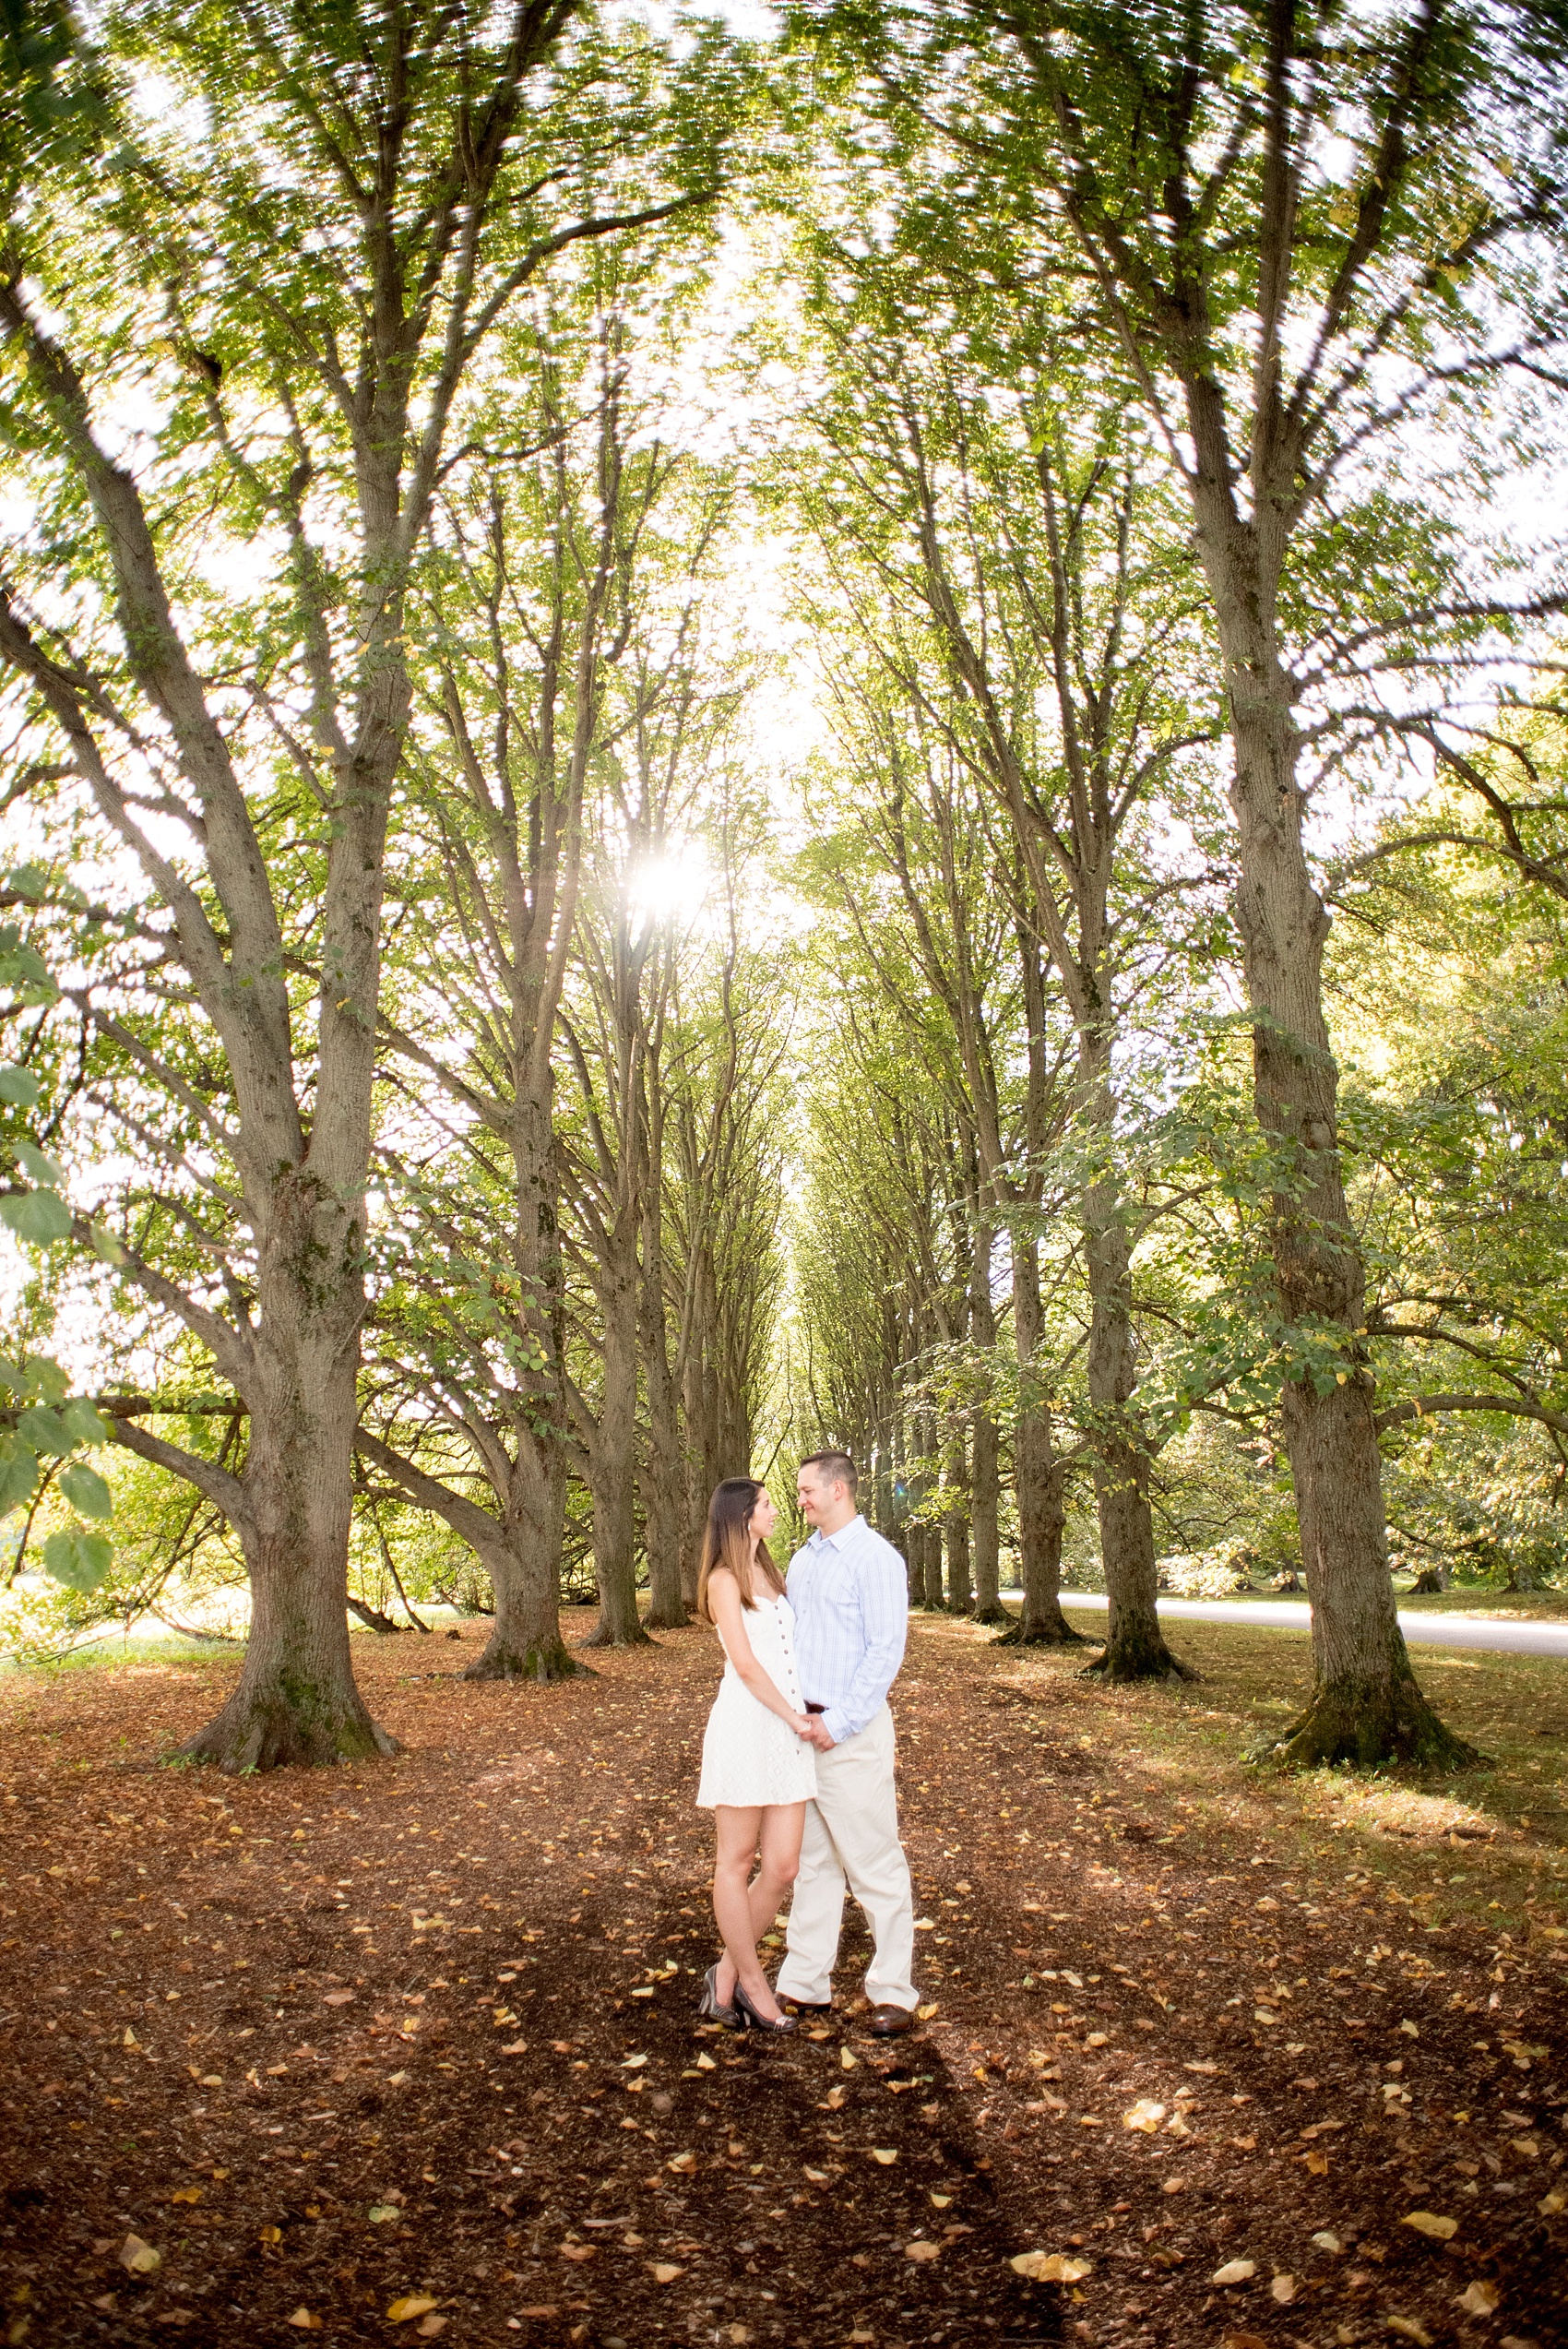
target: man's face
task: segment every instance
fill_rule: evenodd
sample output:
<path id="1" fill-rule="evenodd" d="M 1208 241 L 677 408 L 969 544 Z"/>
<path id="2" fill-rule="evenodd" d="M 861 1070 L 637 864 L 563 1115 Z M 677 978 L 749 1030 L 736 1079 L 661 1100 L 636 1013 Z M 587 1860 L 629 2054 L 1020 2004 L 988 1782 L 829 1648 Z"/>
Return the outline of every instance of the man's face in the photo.
<path id="1" fill-rule="evenodd" d="M 801 1512 L 807 1523 L 815 1526 L 819 1521 L 820 1513 L 830 1508 L 836 1486 L 824 1485 L 814 1469 L 804 1468 L 799 1473 L 797 1485 L 797 1498 Z"/>

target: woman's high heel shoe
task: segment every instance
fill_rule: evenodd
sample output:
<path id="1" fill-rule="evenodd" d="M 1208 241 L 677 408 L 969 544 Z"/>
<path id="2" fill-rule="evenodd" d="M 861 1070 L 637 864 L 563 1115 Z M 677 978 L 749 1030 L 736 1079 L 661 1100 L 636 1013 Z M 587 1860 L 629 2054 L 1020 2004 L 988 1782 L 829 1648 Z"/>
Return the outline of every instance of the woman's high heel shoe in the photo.
<path id="1" fill-rule="evenodd" d="M 719 2002 L 717 1993 L 718 1963 L 708 1969 L 704 1978 L 698 2010 L 703 2019 L 715 2021 L 727 2028 L 740 2028 L 740 2022 L 734 2006 L 726 2007 Z"/>
<path id="2" fill-rule="evenodd" d="M 734 1996 L 734 2011 L 743 2028 L 782 2034 L 794 2033 L 799 2028 L 796 2017 L 782 2012 L 775 2019 L 768 2019 L 760 2012 L 737 1981 Z"/>

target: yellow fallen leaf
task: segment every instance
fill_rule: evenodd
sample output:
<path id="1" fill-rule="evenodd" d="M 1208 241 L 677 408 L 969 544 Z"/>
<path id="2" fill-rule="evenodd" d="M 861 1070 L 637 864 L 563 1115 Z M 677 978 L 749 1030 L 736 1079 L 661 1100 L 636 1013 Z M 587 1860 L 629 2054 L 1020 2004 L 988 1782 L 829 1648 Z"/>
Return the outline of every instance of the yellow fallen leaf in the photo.
<path id="1" fill-rule="evenodd" d="M 939 2011 L 939 2006 L 934 2003 L 927 2003 L 917 2008 L 917 2018 L 922 2021 L 932 2020 Z"/>
<path id="2" fill-rule="evenodd" d="M 402 2214 L 400 2205 L 386 2203 L 379 2203 L 370 2207 L 367 2213 L 368 2223 L 374 2224 L 392 2223 L 401 2218 Z"/>
<path id="3" fill-rule="evenodd" d="M 669 2284 L 684 2272 L 683 2266 L 671 2262 L 662 2261 L 651 2263 L 650 2270 L 655 2281 L 662 2285 Z"/>
<path id="4" fill-rule="evenodd" d="M 205 2088 L 220 2088 L 223 2084 L 222 2076 L 215 2073 L 200 2076 L 197 2084 Z"/>
<path id="5" fill-rule="evenodd" d="M 870 2151 L 872 2159 L 882 2165 L 890 2165 L 897 2162 L 897 2156 L 896 2149 L 873 2148 Z"/>
<path id="6" fill-rule="evenodd" d="M 1329 2166 L 1329 2158 L 1326 2152 L 1316 2149 L 1312 2149 L 1302 2158 L 1310 2173 L 1315 2176 L 1324 2176 L 1327 2174 Z"/>
<path id="7" fill-rule="evenodd" d="M 528 2042 L 518 2040 L 502 2046 L 499 2051 L 502 2056 L 517 2056 L 527 2052 Z"/>
<path id="8" fill-rule="evenodd" d="M 715 2059 L 704 2051 L 698 2053 L 695 2061 L 697 2069 L 704 2070 L 710 2070 L 717 2068 Z"/>
<path id="9" fill-rule="evenodd" d="M 803 2164 L 803 2174 L 812 2183 L 822 2184 L 829 2183 L 829 2173 Z"/>
<path id="10" fill-rule="evenodd" d="M 1417 2344 L 1417 2349 L 1433 2349 L 1432 2337 L 1418 2319 L 1396 2314 L 1386 2317 L 1385 2323 L 1388 2331 Z"/>
<path id="11" fill-rule="evenodd" d="M 847 2047 L 840 2047 L 840 2067 L 847 2071 L 858 2068 L 859 2058 Z"/>
<path id="12" fill-rule="evenodd" d="M 438 2305 L 437 2298 L 427 2295 L 408 2295 L 396 2299 L 387 2308 L 386 2315 L 389 2321 L 399 2323 L 425 2315 L 434 2310 Z"/>
<path id="13" fill-rule="evenodd" d="M 324 2319 L 303 2304 L 284 2320 L 289 2326 L 301 2330 L 324 2330 Z"/>
<path id="14" fill-rule="evenodd" d="M 733 2322 L 729 2326 L 726 2337 L 731 2343 L 737 2344 L 750 2343 L 754 2337 L 751 2330 L 742 2323 Z"/>
<path id="15" fill-rule="evenodd" d="M 434 2338 L 445 2330 L 449 2320 L 446 2316 L 439 2314 L 427 2314 L 417 2325 L 416 2331 L 421 2337 Z"/>
<path id="16" fill-rule="evenodd" d="M 282 2230 L 275 2224 L 268 2224 L 259 2229 L 259 2239 L 263 2244 L 274 2245 L 282 2241 Z"/>
<path id="17" fill-rule="evenodd" d="M 161 2254 L 137 2234 L 128 2233 L 118 2255 L 122 2265 L 130 2272 L 136 2274 L 152 2274 L 161 2266 Z"/>
<path id="18" fill-rule="evenodd" d="M 1476 2279 L 1462 2292 L 1455 2295 L 1459 2306 L 1469 2314 L 1479 2317 L 1491 2316 L 1499 2306 L 1502 2295 L 1497 2287 L 1482 2279 Z"/>
<path id="19" fill-rule="evenodd" d="M 1533 2136 L 1512 2137 L 1507 2141 L 1511 2149 L 1526 2158 L 1538 2158 L 1540 2149 L 1538 2140 Z"/>
<path id="20" fill-rule="evenodd" d="M 922 2237 L 909 2242 L 904 2248 L 904 2257 L 917 2262 L 930 2262 L 940 2256 L 941 2245 Z"/>
<path id="21" fill-rule="evenodd" d="M 1275 2274 L 1270 2285 L 1271 2297 L 1279 2305 L 1288 2305 L 1295 2298 L 1296 2285 L 1294 2275 L 1289 2272 Z"/>
<path id="22" fill-rule="evenodd" d="M 1212 2274 L 1211 2282 L 1217 2284 L 1229 2285 L 1251 2280 L 1257 2273 L 1255 2262 L 1245 2259 L 1236 2259 L 1225 2263 Z"/>
<path id="23" fill-rule="evenodd" d="M 1561 2213 L 1568 2205 L 1568 2197 L 1560 2189 L 1553 2189 L 1541 2198 L 1538 2204 L 1538 2210 L 1543 2215 L 1553 2215 Z"/>
<path id="24" fill-rule="evenodd" d="M 1098 2048 L 1108 2044 L 1109 2034 L 1103 2032 L 1097 2032 L 1088 2033 L 1085 2045 L 1089 2048 Z"/>
<path id="25" fill-rule="evenodd" d="M 1411 2019 L 1406 2018 L 1401 2020 L 1398 2029 L 1401 2033 L 1409 2036 L 1414 2039 L 1420 2037 L 1419 2026 Z"/>
<path id="26" fill-rule="evenodd" d="M 561 2257 L 580 2264 L 596 2256 L 597 2246 L 567 2243 L 560 2247 Z"/>
<path id="27" fill-rule="evenodd" d="M 1455 2219 L 1424 2211 L 1417 2211 L 1405 2215 L 1400 2223 L 1429 2237 L 1443 2241 L 1451 2239 L 1457 2233 L 1458 2224 Z"/>
<path id="28" fill-rule="evenodd" d="M 172 2202 L 193 2204 L 200 2201 L 206 2189 L 197 2186 L 185 2186 L 173 2190 L 170 2198 Z"/>
<path id="29" fill-rule="evenodd" d="M 950 2207 L 953 2197 L 932 2191 L 930 2195 L 930 2200 L 933 2207 L 940 2210 Z"/>
<path id="30" fill-rule="evenodd" d="M 1153 2135 L 1166 2116 L 1167 2108 L 1163 2103 L 1141 2098 L 1123 2114 L 1123 2124 L 1127 2129 Z"/>
<path id="31" fill-rule="evenodd" d="M 1038 2250 L 1013 2256 L 1008 2262 L 1014 2271 L 1030 2281 L 1076 2283 L 1092 2273 L 1092 2262 L 1080 2259 Z"/>

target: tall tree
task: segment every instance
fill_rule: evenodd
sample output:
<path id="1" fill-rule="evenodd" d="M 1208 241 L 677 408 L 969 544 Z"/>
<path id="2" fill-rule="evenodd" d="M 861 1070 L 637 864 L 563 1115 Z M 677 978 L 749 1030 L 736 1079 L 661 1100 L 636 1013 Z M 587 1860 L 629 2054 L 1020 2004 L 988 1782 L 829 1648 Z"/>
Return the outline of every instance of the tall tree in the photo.
<path id="1" fill-rule="evenodd" d="M 238 1688 L 188 1750 L 232 1771 L 388 1750 L 352 1683 L 345 1607 L 387 832 L 410 709 L 410 579 L 438 485 L 464 465 L 471 384 L 511 304 L 567 247 L 623 235 L 689 200 L 678 179 L 624 209 L 601 129 L 613 117 L 622 152 L 647 147 L 660 70 L 647 43 L 604 44 L 572 1 L 435 11 L 390 0 L 326 12 L 285 2 L 273 7 L 143 6 L 102 19 L 104 52 L 77 68 L 109 90 L 114 119 L 92 158 L 53 156 L 9 209 L 0 256 L 0 317 L 10 373 L 11 483 L 30 518 L 8 547 L 0 590 L 0 658 L 65 769 L 61 803 L 86 805 L 136 876 L 120 892 L 148 909 L 128 925 L 114 982 L 89 990 L 89 1017 L 120 1073 L 102 1091 L 140 1159 L 119 1213 L 125 1278 L 194 1335 L 249 1416 L 244 1464 L 233 1473 L 121 1417 L 121 1439 L 193 1483 L 239 1530 L 253 1586 L 253 1627 Z M 148 75 L 171 94 L 154 126 L 128 101 Z"/>
<path id="2" fill-rule="evenodd" d="M 1284 1418 L 1313 1609 L 1314 1694 L 1275 1748 L 1293 1760 L 1461 1756 L 1417 1687 L 1396 1618 L 1388 1575 L 1363 1259 L 1347 1206 L 1321 969 L 1327 918 L 1305 853 L 1305 697 L 1362 679 L 1384 657 L 1429 665 L 1446 634 L 1506 606 L 1489 582 L 1467 580 L 1456 545 L 1408 494 L 1361 488 L 1375 453 L 1419 424 L 1445 435 L 1456 469 L 1479 454 L 1463 434 L 1463 402 L 1546 362 L 1562 332 L 1558 282 L 1547 250 L 1562 238 L 1568 154 L 1552 7 L 1418 0 L 1353 21 L 1331 0 L 1242 0 L 1181 9 L 937 0 L 885 8 L 854 1 L 802 16 L 830 26 L 916 183 L 897 196 L 897 231 L 949 284 L 999 292 L 1023 311 L 1057 301 L 1063 271 L 1086 280 L 1081 320 L 1142 404 L 1190 507 L 1229 703 L 1240 928 L 1253 1026 L 1255 1113 L 1273 1151 L 1273 1254 Z"/>

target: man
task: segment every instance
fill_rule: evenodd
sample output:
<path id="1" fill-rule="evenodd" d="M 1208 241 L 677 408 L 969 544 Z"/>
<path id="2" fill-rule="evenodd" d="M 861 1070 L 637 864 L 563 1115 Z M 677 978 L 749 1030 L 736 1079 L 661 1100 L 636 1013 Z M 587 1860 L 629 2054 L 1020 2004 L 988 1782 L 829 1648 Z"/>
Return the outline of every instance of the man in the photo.
<path id="1" fill-rule="evenodd" d="M 807 1805 L 804 1839 L 776 1997 L 805 2013 L 828 2010 L 847 1883 L 867 1916 L 876 1946 L 865 1983 L 873 2034 L 888 2038 L 910 2031 L 919 1997 L 912 1984 L 913 1906 L 910 1874 L 899 1836 L 895 1785 L 895 1733 L 886 1696 L 902 1663 L 907 1635 L 908 1580 L 904 1559 L 865 1520 L 856 1506 L 857 1473 L 848 1455 L 827 1450 L 802 1462 L 798 1482 L 799 1508 L 814 1532 L 789 1565 L 787 1591 L 795 1619 L 796 1664 L 817 1752 L 817 1795 Z"/>

